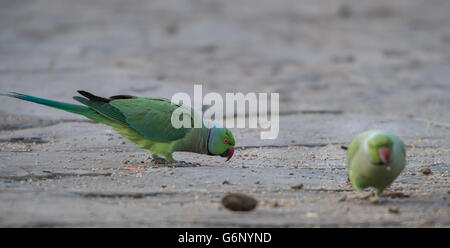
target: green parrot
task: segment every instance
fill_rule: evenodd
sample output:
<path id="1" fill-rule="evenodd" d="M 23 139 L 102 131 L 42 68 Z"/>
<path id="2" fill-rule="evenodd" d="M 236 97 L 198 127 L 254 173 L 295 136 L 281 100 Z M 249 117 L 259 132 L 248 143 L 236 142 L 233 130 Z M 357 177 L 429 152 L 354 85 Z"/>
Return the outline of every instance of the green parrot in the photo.
<path id="1" fill-rule="evenodd" d="M 375 188 L 376 195 L 380 196 L 384 189 L 390 185 L 401 172 L 404 168 L 406 164 L 406 153 L 404 144 L 400 138 L 386 131 L 380 130 L 371 130 L 358 134 L 351 142 L 347 151 L 348 173 L 350 181 L 354 189 L 358 192 L 364 188 L 371 187 Z"/>
<path id="2" fill-rule="evenodd" d="M 227 161 L 233 157 L 235 141 L 231 131 L 224 127 L 216 123 L 205 120 L 192 108 L 178 104 L 173 104 L 169 99 L 161 98 L 138 97 L 127 95 L 119 95 L 108 98 L 99 97 L 85 91 L 78 91 L 83 97 L 78 96 L 72 97 L 86 106 L 60 102 L 12 92 L 0 95 L 12 97 L 36 103 L 82 115 L 92 120 L 111 126 L 120 134 L 141 148 L 149 151 L 153 159 L 158 160 L 165 160 L 169 162 L 174 162 L 172 153 L 178 151 L 190 152 L 215 156 L 227 157 Z M 200 128 L 177 128 L 173 127 L 171 120 L 173 112 L 179 108 L 184 108 L 185 112 L 180 117 L 190 118 L 192 127 L 194 122 L 194 116 L 197 115 L 198 120 L 202 120 L 202 124 Z"/>

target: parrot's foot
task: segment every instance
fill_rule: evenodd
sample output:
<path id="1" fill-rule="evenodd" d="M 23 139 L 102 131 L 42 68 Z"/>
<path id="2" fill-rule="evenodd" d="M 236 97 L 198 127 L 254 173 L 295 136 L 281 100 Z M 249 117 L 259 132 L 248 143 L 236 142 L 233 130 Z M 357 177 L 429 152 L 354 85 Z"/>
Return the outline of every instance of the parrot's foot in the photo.
<path id="1" fill-rule="evenodd" d="M 375 192 L 375 196 L 371 198 L 370 197 L 370 202 L 374 204 L 381 204 L 385 202 L 386 200 L 381 197 L 383 190 L 384 189 L 380 189 L 376 188 L 374 194 Z"/>
<path id="2" fill-rule="evenodd" d="M 171 160 L 170 160 L 159 157 L 155 155 L 151 158 L 149 158 L 152 164 L 153 163 L 155 165 L 160 166 L 160 165 L 172 167 L 194 167 L 201 166 L 201 164 L 200 163 L 196 163 L 181 161 L 174 160 L 172 157 Z"/>
<path id="3" fill-rule="evenodd" d="M 379 203 L 380 199 L 378 195 L 375 195 L 369 198 L 370 203 L 375 204 Z"/>
<path id="4" fill-rule="evenodd" d="M 381 197 L 377 194 L 374 193 L 376 192 L 368 192 L 364 194 L 361 193 L 350 198 L 350 199 L 355 200 L 359 200 L 368 201 L 373 204 L 383 204 L 386 200 Z"/>
<path id="5" fill-rule="evenodd" d="M 172 161 L 168 161 L 164 159 L 160 158 L 156 159 L 152 159 L 152 163 L 153 163 L 157 166 L 162 166 L 167 167 L 165 166 L 172 167 L 197 167 L 202 165 L 200 163 L 196 163 L 181 161 L 174 160 Z"/>
<path id="6" fill-rule="evenodd" d="M 165 165 L 173 163 L 175 161 L 170 162 L 165 159 L 159 157 L 155 157 L 151 159 L 151 163 L 158 165 Z"/>
<path id="7" fill-rule="evenodd" d="M 349 200 L 367 200 L 375 195 L 374 194 L 373 192 L 369 192 L 367 193 L 359 193 L 356 195 L 352 195 L 354 196 L 349 197 Z"/>
<path id="8" fill-rule="evenodd" d="M 197 167 L 202 165 L 200 163 L 196 163 L 181 161 L 177 161 L 177 165 L 184 167 Z"/>
<path id="9" fill-rule="evenodd" d="M 358 199 L 365 200 L 369 199 L 374 196 L 374 193 L 373 192 L 369 192 L 365 194 L 362 194 L 358 195 Z"/>
<path id="10" fill-rule="evenodd" d="M 407 198 L 411 196 L 409 195 L 399 191 L 392 191 L 390 192 L 384 192 L 381 196 L 385 197 L 386 198 Z"/>
<path id="11" fill-rule="evenodd" d="M 386 199 L 383 198 L 377 195 L 374 196 L 369 198 L 370 203 L 375 204 L 382 204 L 386 202 Z"/>

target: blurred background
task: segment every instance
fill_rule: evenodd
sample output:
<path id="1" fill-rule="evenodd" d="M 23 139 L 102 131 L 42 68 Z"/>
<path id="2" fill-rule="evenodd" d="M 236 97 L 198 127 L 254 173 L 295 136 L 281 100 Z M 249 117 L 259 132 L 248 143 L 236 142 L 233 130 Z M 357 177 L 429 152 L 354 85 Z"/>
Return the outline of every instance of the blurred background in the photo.
<path id="1" fill-rule="evenodd" d="M 449 107 L 450 103 L 450 0 L 384 0 L 372 1 L 350 0 L 281 0 L 277 1 L 259 0 L 76 0 L 0 0 L 0 91 L 15 91 L 53 99 L 70 101 L 76 90 L 83 89 L 104 96 L 123 94 L 170 97 L 177 92 L 193 92 L 193 84 L 202 84 L 204 91 L 227 92 L 280 92 L 280 112 L 284 115 L 304 112 L 359 113 L 397 118 L 409 118 L 446 123 L 450 121 Z M 0 102 L 0 129 L 9 129 L 23 124 L 23 117 L 29 122 L 65 118 L 84 118 L 58 111 L 51 111 L 40 106 L 1 97 Z"/>

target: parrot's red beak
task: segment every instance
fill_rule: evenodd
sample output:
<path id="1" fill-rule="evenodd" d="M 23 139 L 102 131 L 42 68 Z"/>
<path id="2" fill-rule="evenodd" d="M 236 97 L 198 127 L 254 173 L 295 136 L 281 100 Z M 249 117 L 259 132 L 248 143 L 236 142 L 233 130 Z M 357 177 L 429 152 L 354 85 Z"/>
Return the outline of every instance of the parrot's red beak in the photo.
<path id="1" fill-rule="evenodd" d="M 390 159 L 391 149 L 388 147 L 382 147 L 378 149 L 378 151 L 379 157 L 382 163 L 386 165 L 387 164 L 389 163 Z"/>
<path id="2" fill-rule="evenodd" d="M 229 161 L 232 157 L 234 153 L 234 148 L 235 147 L 231 146 L 227 149 L 227 160 L 225 161 Z"/>
<path id="3" fill-rule="evenodd" d="M 222 157 L 227 157 L 227 160 L 225 161 L 229 161 L 233 155 L 234 153 L 234 148 L 233 146 L 229 146 L 229 147 L 225 152 L 220 155 Z"/>

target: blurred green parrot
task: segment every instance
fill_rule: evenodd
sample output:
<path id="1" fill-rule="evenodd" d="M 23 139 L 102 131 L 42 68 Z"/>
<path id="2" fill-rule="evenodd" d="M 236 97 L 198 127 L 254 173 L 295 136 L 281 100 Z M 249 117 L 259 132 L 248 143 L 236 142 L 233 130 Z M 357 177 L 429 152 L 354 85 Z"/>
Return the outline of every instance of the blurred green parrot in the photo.
<path id="1" fill-rule="evenodd" d="M 381 196 L 383 190 L 391 184 L 403 170 L 406 164 L 406 153 L 404 144 L 402 140 L 396 136 L 386 131 L 380 130 L 371 130 L 358 134 L 351 142 L 347 151 L 348 173 L 350 181 L 354 189 L 358 192 L 364 188 L 371 187 L 375 188 L 376 196 Z"/>

